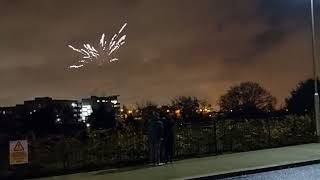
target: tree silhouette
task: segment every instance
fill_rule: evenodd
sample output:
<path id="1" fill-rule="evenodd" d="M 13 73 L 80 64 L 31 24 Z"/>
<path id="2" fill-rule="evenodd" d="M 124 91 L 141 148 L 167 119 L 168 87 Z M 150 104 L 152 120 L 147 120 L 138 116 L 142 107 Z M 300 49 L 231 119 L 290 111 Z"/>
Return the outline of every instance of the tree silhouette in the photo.
<path id="1" fill-rule="evenodd" d="M 150 124 L 151 120 L 155 118 L 154 115 L 155 112 L 159 112 L 159 110 L 156 104 L 150 101 L 148 101 L 145 103 L 137 104 L 138 109 L 140 112 L 141 117 L 144 125 L 143 124 L 143 128 L 144 132 L 147 132 Z"/>
<path id="2" fill-rule="evenodd" d="M 299 115 L 303 115 L 309 112 L 314 110 L 314 80 L 312 79 L 308 79 L 300 82 L 295 89 L 291 91 L 290 96 L 291 97 L 286 98 L 286 108 L 288 109 L 289 113 L 291 113 Z M 319 87 L 318 92 L 320 89 Z"/>
<path id="3" fill-rule="evenodd" d="M 229 116 L 238 117 L 245 117 L 249 118 L 260 117 L 264 115 L 270 111 L 274 110 L 276 102 L 276 98 L 271 95 L 271 93 L 257 83 L 253 82 L 244 82 L 239 85 L 231 87 L 226 94 L 220 97 L 219 104 L 221 111 L 225 113 L 225 115 Z"/>
<path id="4" fill-rule="evenodd" d="M 206 104 L 206 102 L 200 100 L 195 97 L 187 96 L 181 96 L 172 100 L 172 104 L 171 105 L 174 110 L 178 110 L 180 112 L 182 120 L 185 122 L 189 123 L 194 122 L 200 122 L 198 121 L 194 121 L 200 119 L 200 115 L 198 112 L 199 109 Z"/>
<path id="5" fill-rule="evenodd" d="M 116 121 L 115 114 L 114 110 L 107 110 L 105 106 L 101 105 L 98 108 L 93 110 L 93 112 L 88 119 L 90 124 L 93 129 L 106 129 L 115 128 L 116 126 Z"/>

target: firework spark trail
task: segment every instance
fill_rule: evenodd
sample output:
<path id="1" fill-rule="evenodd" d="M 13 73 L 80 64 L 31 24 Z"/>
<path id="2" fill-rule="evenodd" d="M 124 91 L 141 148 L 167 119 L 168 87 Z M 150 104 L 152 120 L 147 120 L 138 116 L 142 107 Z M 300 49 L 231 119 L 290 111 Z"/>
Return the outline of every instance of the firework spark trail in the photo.
<path id="1" fill-rule="evenodd" d="M 126 27 L 128 23 L 125 23 L 118 32 L 118 33 L 114 34 L 109 43 L 109 45 L 107 48 L 107 43 L 105 39 L 105 34 L 103 33 L 100 39 L 99 44 L 100 45 L 99 50 L 95 49 L 92 45 L 88 44 L 83 44 L 84 49 L 78 49 L 70 45 L 67 46 L 72 49 L 74 51 L 79 53 L 83 55 L 82 59 L 77 62 L 81 63 L 77 65 L 72 65 L 68 67 L 71 68 L 79 68 L 84 67 L 84 64 L 90 62 L 94 60 L 100 60 L 100 57 L 103 61 L 107 60 L 108 62 L 109 63 L 114 62 L 120 60 L 117 58 L 112 58 L 107 56 L 110 56 L 125 44 L 126 36 L 127 35 L 122 35 L 117 41 L 117 39 L 122 32 Z"/>
<path id="2" fill-rule="evenodd" d="M 79 66 L 75 65 L 71 65 L 73 66 L 70 66 L 70 68 L 80 68 L 84 66 L 85 65 L 77 65 Z"/>
<path id="3" fill-rule="evenodd" d="M 127 23 L 125 23 L 119 31 L 118 34 L 120 34 L 127 25 Z"/>
<path id="4" fill-rule="evenodd" d="M 118 59 L 116 58 L 114 58 L 109 61 L 111 62 L 118 61 Z"/>

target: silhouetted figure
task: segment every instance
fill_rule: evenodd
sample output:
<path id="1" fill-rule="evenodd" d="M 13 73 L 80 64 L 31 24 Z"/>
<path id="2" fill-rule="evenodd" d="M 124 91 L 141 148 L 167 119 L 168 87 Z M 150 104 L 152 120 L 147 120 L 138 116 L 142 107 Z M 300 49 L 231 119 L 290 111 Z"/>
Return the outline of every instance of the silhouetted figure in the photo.
<path id="1" fill-rule="evenodd" d="M 154 116 L 149 127 L 149 136 L 150 154 L 150 159 L 153 165 L 160 165 L 160 159 L 161 155 L 160 146 L 163 134 L 163 124 L 161 121 L 158 113 L 153 113 L 153 117 Z"/>
<path id="2" fill-rule="evenodd" d="M 162 116 L 162 121 L 164 125 L 163 147 L 164 161 L 166 163 L 170 162 L 171 163 L 172 163 L 174 154 L 175 133 L 175 124 L 173 120 L 168 116 Z"/>

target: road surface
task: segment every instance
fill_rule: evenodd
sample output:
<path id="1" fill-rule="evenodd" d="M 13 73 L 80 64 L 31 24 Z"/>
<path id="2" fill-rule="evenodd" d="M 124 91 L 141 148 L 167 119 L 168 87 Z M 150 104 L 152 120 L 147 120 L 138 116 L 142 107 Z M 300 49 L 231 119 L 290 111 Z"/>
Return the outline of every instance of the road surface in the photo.
<path id="1" fill-rule="evenodd" d="M 223 179 L 226 180 L 319 180 L 320 178 L 320 164 L 315 164 L 317 165 L 312 165 L 299 167 L 287 169 L 273 171 L 260 173 L 256 174 L 247 175 L 236 177 Z"/>

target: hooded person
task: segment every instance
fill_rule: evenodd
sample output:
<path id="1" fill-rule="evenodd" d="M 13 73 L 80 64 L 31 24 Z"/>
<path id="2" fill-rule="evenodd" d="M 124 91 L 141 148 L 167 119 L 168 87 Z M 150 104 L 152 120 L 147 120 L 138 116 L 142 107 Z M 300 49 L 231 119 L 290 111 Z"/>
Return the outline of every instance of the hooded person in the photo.
<path id="1" fill-rule="evenodd" d="M 161 119 L 162 119 L 163 124 L 164 128 L 163 141 L 163 150 L 164 162 L 167 163 L 169 162 L 172 163 L 174 154 L 175 133 L 175 123 L 172 118 L 171 119 L 169 115 L 163 115 Z"/>
<path id="2" fill-rule="evenodd" d="M 161 143 L 163 135 L 163 131 L 164 129 L 162 121 L 161 121 L 158 113 L 157 112 L 153 112 L 153 116 L 149 127 L 149 141 L 150 159 L 152 164 L 155 165 L 160 165 L 161 157 Z"/>

